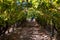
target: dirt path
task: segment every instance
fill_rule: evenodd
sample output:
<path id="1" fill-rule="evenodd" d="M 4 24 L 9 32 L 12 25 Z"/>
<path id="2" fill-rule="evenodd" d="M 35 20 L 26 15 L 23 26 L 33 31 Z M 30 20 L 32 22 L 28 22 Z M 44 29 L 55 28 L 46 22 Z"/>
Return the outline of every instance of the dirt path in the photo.
<path id="1" fill-rule="evenodd" d="M 50 37 L 50 35 L 44 30 L 41 31 L 40 29 L 41 29 L 38 23 L 35 21 L 29 22 L 31 21 L 28 21 L 26 22 L 21 26 L 17 28 L 15 28 L 14 32 L 9 33 L 9 35 L 7 35 L 7 34 L 0 39 L 1 40 L 51 40 Z M 11 30 L 11 29 L 10 28 L 10 30 Z M 54 40 L 55 40 L 55 39 L 54 38 Z"/>

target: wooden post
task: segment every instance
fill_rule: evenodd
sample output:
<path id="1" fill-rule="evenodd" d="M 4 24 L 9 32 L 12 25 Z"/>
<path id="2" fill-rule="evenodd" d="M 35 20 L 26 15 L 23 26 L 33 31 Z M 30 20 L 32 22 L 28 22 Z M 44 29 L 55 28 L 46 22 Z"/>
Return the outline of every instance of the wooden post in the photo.
<path id="1" fill-rule="evenodd" d="M 50 36 L 51 40 L 52 40 L 52 18 L 50 21 L 51 31 L 51 35 Z"/>

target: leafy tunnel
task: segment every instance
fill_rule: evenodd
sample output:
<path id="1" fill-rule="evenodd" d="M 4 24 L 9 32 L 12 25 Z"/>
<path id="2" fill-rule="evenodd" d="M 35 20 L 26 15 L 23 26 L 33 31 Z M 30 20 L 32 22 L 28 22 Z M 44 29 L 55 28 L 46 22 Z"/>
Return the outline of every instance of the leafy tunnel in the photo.
<path id="1" fill-rule="evenodd" d="M 9 29 L 11 27 L 11 25 L 13 25 L 16 24 L 16 27 L 17 27 L 23 24 L 23 23 L 30 19 L 31 20 L 35 19 L 42 26 L 43 26 L 43 28 L 48 30 L 50 29 L 50 33 L 52 31 L 52 33 L 53 35 L 52 36 L 54 35 L 53 33 L 54 33 L 54 30 L 56 30 L 59 36 L 60 35 L 60 3 L 59 3 L 60 2 L 59 0 L 0 0 L 0 35 L 5 34 L 6 30 Z M 48 29 L 48 28 L 50 28 Z"/>

